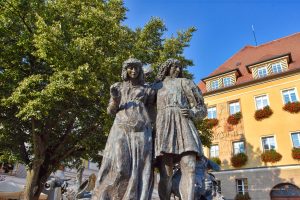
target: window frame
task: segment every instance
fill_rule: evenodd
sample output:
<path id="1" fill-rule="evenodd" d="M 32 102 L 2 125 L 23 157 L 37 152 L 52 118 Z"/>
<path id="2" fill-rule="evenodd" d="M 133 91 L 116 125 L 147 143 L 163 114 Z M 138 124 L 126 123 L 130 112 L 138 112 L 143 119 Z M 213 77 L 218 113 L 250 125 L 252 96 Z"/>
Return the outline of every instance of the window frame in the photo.
<path id="1" fill-rule="evenodd" d="M 211 145 L 209 149 L 209 157 L 211 158 L 218 157 L 219 159 L 220 153 L 219 145 L 217 144 L 213 144 L 215 145 Z M 216 147 L 217 147 L 217 152 L 218 152 L 217 156 L 212 156 L 211 151 L 211 150 L 213 146 Z M 214 149 L 214 154 L 216 152 Z"/>
<path id="2" fill-rule="evenodd" d="M 268 105 L 266 106 L 270 106 L 269 95 L 267 94 L 262 94 L 258 95 L 255 95 L 254 97 L 254 101 L 256 110 L 259 110 L 264 108 L 265 107 L 258 109 L 256 101 L 257 98 L 264 96 L 266 96 Z"/>
<path id="3" fill-rule="evenodd" d="M 236 180 L 235 178 L 236 186 L 236 192 L 237 194 L 245 194 L 249 192 L 249 186 L 248 179 L 246 178 L 237 178 Z M 242 192 L 240 193 L 239 190 L 239 186 L 242 186 Z M 238 181 L 242 181 L 242 185 L 238 185 Z M 247 182 L 247 184 L 245 184 L 245 179 Z"/>
<path id="4" fill-rule="evenodd" d="M 273 150 L 277 150 L 277 144 L 276 140 L 277 142 L 276 137 L 275 135 L 264 135 L 266 136 L 262 136 L 260 137 L 260 141 L 262 152 L 264 152 L 270 150 L 271 150 L 273 149 L 264 149 L 263 140 L 263 138 L 268 138 L 273 137 L 274 139 L 274 144 L 275 148 Z"/>
<path id="5" fill-rule="evenodd" d="M 258 67 L 257 70 L 257 77 L 259 78 L 263 78 L 269 75 L 267 66 L 262 66 L 264 67 Z M 259 76 L 259 72 L 261 69 L 265 69 L 266 71 L 266 75 L 264 76 Z"/>
<path id="6" fill-rule="evenodd" d="M 286 91 L 290 90 L 294 90 L 295 92 L 296 97 L 296 101 L 294 102 L 298 102 L 297 101 L 299 102 L 299 99 L 298 92 L 296 87 L 291 87 L 293 88 L 286 88 L 281 90 L 281 94 L 283 105 L 287 104 L 285 103 L 284 94 L 282 94 Z"/>
<path id="7" fill-rule="evenodd" d="M 231 113 L 230 108 L 230 104 L 233 104 L 238 103 L 239 105 L 239 111 L 237 112 L 240 112 L 241 112 L 241 105 L 239 100 L 234 100 L 236 101 L 232 101 L 228 102 L 228 108 L 229 110 L 228 111 L 229 115 L 233 115 L 233 114 L 237 113 L 236 111 L 235 113 Z"/>
<path id="8" fill-rule="evenodd" d="M 228 87 L 233 85 L 232 78 L 230 77 L 223 77 L 222 80 L 223 87 Z M 225 80 L 229 79 L 229 85 L 225 85 L 225 81 L 223 80 L 227 79 Z"/>
<path id="9" fill-rule="evenodd" d="M 296 131 L 294 131 L 290 132 L 290 136 L 291 142 L 293 148 L 300 148 L 300 130 Z M 294 146 L 294 144 L 292 136 L 294 134 L 299 134 L 298 138 L 299 142 L 299 146 Z"/>
<path id="10" fill-rule="evenodd" d="M 277 62 L 272 64 L 271 65 L 273 75 L 274 74 L 282 73 L 283 71 L 283 66 L 281 62 Z M 278 67 L 277 69 L 278 64 L 280 66 L 280 70 L 282 71 L 278 72 L 274 72 L 274 66 L 275 66 L 277 71 Z"/>
<path id="11" fill-rule="evenodd" d="M 211 90 L 216 90 L 220 88 L 219 79 L 215 79 L 217 80 L 212 80 L 210 81 L 210 85 L 211 87 L 210 86 Z M 213 87 L 214 84 L 212 83 L 214 83 L 217 82 L 218 87 L 216 88 Z"/>
<path id="12" fill-rule="evenodd" d="M 210 119 L 217 119 L 217 111 L 217 106 L 211 106 L 207 108 L 207 118 Z M 208 115 L 209 109 L 213 109 L 211 108 L 215 108 L 215 115 L 216 117 L 214 118 L 209 118 Z"/>
<path id="13" fill-rule="evenodd" d="M 238 141 L 233 141 L 232 144 L 232 155 L 235 155 L 239 153 L 245 153 L 246 155 L 246 150 L 245 141 L 244 140 L 240 140 Z M 244 146 L 244 152 L 237 152 L 236 154 L 234 144 L 237 143 L 241 143 L 242 142 Z"/>

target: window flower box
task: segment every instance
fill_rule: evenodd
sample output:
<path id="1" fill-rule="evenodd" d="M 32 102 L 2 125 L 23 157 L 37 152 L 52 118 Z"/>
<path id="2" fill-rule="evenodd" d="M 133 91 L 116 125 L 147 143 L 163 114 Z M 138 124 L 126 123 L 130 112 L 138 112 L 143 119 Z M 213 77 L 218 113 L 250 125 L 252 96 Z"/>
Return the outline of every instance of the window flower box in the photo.
<path id="1" fill-rule="evenodd" d="M 213 119 L 207 119 L 205 120 L 207 125 L 209 125 L 207 126 L 211 128 L 217 126 L 219 122 L 219 120 L 215 118 L 211 118 Z"/>
<path id="2" fill-rule="evenodd" d="M 262 119 L 270 117 L 273 113 L 272 109 L 268 106 L 267 106 L 262 109 L 256 110 L 255 114 L 255 118 L 257 121 L 261 121 Z"/>
<path id="3" fill-rule="evenodd" d="M 244 153 L 240 153 L 233 155 L 231 158 L 231 163 L 233 167 L 238 168 L 245 165 L 248 160 L 248 156 Z"/>
<path id="4" fill-rule="evenodd" d="M 300 102 L 290 102 L 286 103 L 283 107 L 283 111 L 284 110 L 291 113 L 296 113 L 300 112 Z"/>
<path id="5" fill-rule="evenodd" d="M 246 194 L 236 194 L 235 198 L 233 199 L 236 200 L 251 200 L 251 199 L 248 193 L 244 193 Z"/>
<path id="6" fill-rule="evenodd" d="M 220 166 L 221 165 L 221 161 L 219 157 L 213 157 L 209 159 L 216 163 Z"/>
<path id="7" fill-rule="evenodd" d="M 293 159 L 300 161 L 300 148 L 293 148 L 292 151 L 292 155 Z"/>
<path id="8" fill-rule="evenodd" d="M 241 112 L 237 112 L 237 113 L 231 115 L 227 118 L 227 122 L 232 125 L 236 125 L 241 121 L 239 120 L 243 117 L 242 116 Z"/>
<path id="9" fill-rule="evenodd" d="M 280 161 L 282 159 L 282 155 L 274 150 L 268 150 L 264 152 L 261 155 L 261 160 L 266 163 L 269 162 L 274 163 Z"/>

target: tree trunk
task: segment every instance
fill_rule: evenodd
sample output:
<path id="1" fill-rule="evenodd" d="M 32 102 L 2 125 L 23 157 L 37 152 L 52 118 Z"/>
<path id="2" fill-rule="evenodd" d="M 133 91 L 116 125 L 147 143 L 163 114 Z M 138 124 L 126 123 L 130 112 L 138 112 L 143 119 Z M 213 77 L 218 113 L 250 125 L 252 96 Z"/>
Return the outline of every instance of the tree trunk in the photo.
<path id="1" fill-rule="evenodd" d="M 48 178 L 49 174 L 49 172 L 47 172 L 43 166 L 44 165 L 38 164 L 40 165 L 36 165 L 31 169 L 27 171 L 26 185 L 25 187 L 24 200 L 38 200 L 41 193 L 44 188 L 44 185 Z"/>

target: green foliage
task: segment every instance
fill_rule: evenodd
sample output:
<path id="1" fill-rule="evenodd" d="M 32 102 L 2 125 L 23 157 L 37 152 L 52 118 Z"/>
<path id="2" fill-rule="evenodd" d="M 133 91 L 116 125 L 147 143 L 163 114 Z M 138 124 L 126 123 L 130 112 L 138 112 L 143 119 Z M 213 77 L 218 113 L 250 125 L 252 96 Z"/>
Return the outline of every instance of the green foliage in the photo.
<path id="1" fill-rule="evenodd" d="M 209 147 L 210 147 L 212 143 L 213 135 L 212 128 L 213 128 L 207 119 L 203 119 L 205 120 L 199 120 L 194 122 L 196 126 L 196 127 L 199 131 L 199 135 L 202 143 L 202 145 Z"/>
<path id="2" fill-rule="evenodd" d="M 209 159 L 211 160 L 220 166 L 221 165 L 221 161 L 219 157 L 213 157 Z"/>
<path id="3" fill-rule="evenodd" d="M 45 1 L 33 0 L 29 1 L 17 0 L 5 0 L 0 2 L 0 61 L 0 139 L 1 153 L 14 156 L 18 161 L 27 165 L 30 170 L 38 163 L 43 165 L 49 171 L 53 171 L 63 162 L 77 162 L 79 158 L 101 160 L 98 152 L 103 148 L 113 120 L 105 113 L 109 97 L 109 86 L 116 81 L 120 81 L 121 67 L 123 61 L 130 57 L 136 57 L 156 71 L 158 65 L 171 56 L 182 61 L 184 69 L 194 63 L 183 56 L 184 48 L 188 47 L 195 28 L 190 28 L 185 31 L 178 32 L 176 37 L 162 38 L 167 28 L 160 18 L 152 18 L 144 27 L 133 30 L 124 25 L 126 10 L 121 0 L 97 1 L 91 0 L 81 1 L 53 0 Z M 209 144 L 209 132 L 202 131 L 203 144 Z M 189 78 L 192 75 L 185 73 Z"/>

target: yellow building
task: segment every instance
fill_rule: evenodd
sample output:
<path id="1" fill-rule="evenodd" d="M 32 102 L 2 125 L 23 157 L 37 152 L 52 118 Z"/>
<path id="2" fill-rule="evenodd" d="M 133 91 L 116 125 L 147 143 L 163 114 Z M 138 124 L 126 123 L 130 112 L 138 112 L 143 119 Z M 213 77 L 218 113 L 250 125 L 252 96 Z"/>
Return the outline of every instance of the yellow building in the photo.
<path id="1" fill-rule="evenodd" d="M 294 113 L 300 109 L 299 97 L 300 87 L 300 32 L 292 35 L 257 46 L 246 46 L 230 58 L 207 77 L 200 82 L 199 86 L 203 93 L 205 101 L 208 107 L 208 117 L 215 125 L 213 129 L 213 144 L 210 149 L 205 149 L 206 156 L 220 158 L 222 171 L 214 173 L 220 184 L 222 193 L 226 199 L 233 199 L 238 193 L 243 194 L 248 193 L 251 198 L 257 200 L 278 199 L 300 199 L 300 157 L 298 152 L 298 161 L 296 153 L 292 154 L 292 148 L 300 148 L 300 112 Z M 248 160 L 244 165 L 243 161 L 244 157 L 242 153 L 246 154 Z M 264 158 L 262 162 L 262 153 Z"/>

